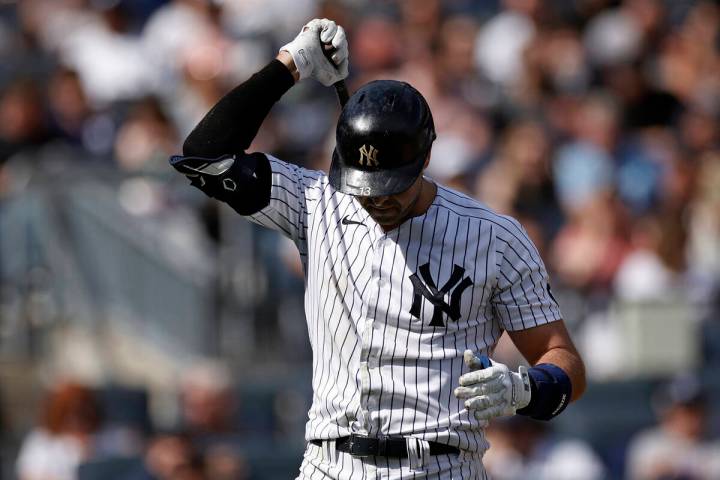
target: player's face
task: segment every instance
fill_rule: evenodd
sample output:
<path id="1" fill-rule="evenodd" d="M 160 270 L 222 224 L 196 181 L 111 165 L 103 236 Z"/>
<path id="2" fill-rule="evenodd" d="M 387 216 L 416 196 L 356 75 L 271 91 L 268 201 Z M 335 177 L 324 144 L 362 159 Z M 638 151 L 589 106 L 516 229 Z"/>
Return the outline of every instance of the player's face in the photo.
<path id="1" fill-rule="evenodd" d="M 356 197 L 360 204 L 377 223 L 387 230 L 394 228 L 404 221 L 407 218 L 413 214 L 413 210 L 417 203 L 423 188 L 423 179 L 422 174 L 406 191 L 392 195 L 376 197 Z"/>

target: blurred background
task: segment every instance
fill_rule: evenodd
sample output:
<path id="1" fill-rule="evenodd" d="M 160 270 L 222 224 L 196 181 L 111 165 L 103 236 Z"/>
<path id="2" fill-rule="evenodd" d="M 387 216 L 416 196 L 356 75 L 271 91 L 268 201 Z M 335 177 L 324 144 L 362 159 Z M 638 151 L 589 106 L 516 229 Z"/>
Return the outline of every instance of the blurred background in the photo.
<path id="1" fill-rule="evenodd" d="M 0 478 L 27 480 L 224 480 L 295 478 L 304 447 L 303 429 L 310 397 L 310 352 L 302 305 L 303 282 L 295 247 L 274 233 L 260 230 L 191 187 L 166 164 L 194 125 L 222 94 L 261 67 L 313 17 L 331 17 L 349 33 L 351 90 L 374 78 L 408 80 L 428 98 L 438 131 L 428 175 L 521 220 L 542 253 L 567 324 L 586 362 L 589 384 L 585 397 L 548 425 L 517 418 L 492 424 L 486 464 L 495 479 L 720 479 L 720 374 L 720 4 L 716 1 L 664 0 L 0 0 Z M 252 148 L 312 168 L 328 168 L 339 110 L 333 90 L 305 81 L 292 89 L 272 111 Z M 522 360 L 504 339 L 495 357 L 514 366 Z"/>

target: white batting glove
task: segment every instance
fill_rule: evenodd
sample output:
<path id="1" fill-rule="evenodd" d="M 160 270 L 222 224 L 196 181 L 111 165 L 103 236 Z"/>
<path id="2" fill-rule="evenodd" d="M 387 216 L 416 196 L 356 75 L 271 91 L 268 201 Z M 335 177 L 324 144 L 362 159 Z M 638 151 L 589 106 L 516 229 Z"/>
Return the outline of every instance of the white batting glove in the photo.
<path id="1" fill-rule="evenodd" d="M 453 392 L 458 399 L 465 399 L 465 408 L 472 411 L 478 420 L 489 420 L 494 417 L 514 415 L 518 409 L 522 409 L 529 404 L 531 397 L 530 379 L 526 367 L 520 365 L 518 373 L 513 372 L 504 364 L 492 361 L 491 366 L 483 369 L 480 363 L 480 359 L 470 350 L 465 350 L 464 355 L 465 364 L 472 370 L 459 378 L 460 386 Z"/>
<path id="2" fill-rule="evenodd" d="M 347 77 L 348 73 L 348 45 L 344 29 L 331 20 L 325 19 L 314 19 L 304 26 L 302 30 L 294 40 L 280 48 L 280 51 L 287 51 L 292 57 L 298 71 L 300 80 L 310 77 L 314 78 L 324 85 L 329 86 Z M 334 65 L 326 58 L 320 41 L 327 45 L 332 45 L 334 51 L 331 57 Z"/>

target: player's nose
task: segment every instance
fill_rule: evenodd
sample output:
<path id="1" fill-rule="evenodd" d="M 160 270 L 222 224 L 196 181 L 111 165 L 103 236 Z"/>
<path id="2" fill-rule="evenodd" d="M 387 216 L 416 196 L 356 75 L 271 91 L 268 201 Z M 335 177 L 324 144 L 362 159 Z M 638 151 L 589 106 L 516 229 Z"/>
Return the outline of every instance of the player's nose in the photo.
<path id="1" fill-rule="evenodd" d="M 375 207 L 381 208 L 385 206 L 388 202 L 390 198 L 389 196 L 380 196 L 376 197 L 369 197 L 367 200 L 368 204 Z"/>

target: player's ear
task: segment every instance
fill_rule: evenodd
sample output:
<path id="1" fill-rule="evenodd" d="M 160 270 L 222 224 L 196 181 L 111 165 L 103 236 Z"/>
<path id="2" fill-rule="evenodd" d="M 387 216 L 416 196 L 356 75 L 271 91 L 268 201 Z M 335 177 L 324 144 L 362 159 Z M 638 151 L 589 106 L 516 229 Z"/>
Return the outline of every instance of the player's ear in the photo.
<path id="1" fill-rule="evenodd" d="M 423 166 L 423 170 L 425 170 L 428 166 L 430 161 L 431 153 L 431 148 L 428 150 L 427 155 Z"/>

